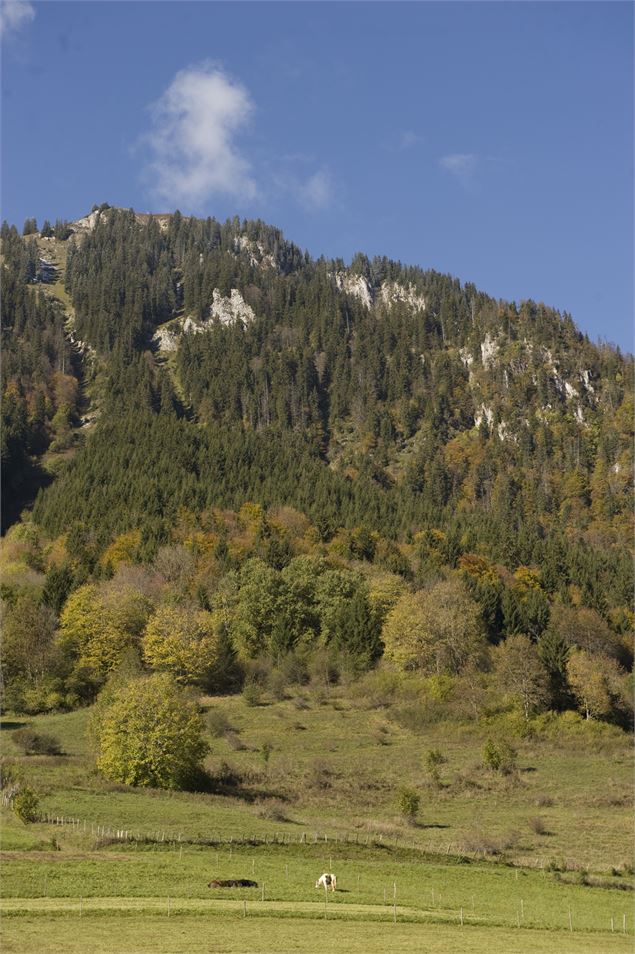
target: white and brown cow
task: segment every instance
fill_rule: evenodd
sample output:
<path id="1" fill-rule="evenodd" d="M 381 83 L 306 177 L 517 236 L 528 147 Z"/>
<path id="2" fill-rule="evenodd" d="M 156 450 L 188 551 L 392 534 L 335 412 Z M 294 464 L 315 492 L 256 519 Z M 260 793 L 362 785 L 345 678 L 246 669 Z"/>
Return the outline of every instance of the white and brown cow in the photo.
<path id="1" fill-rule="evenodd" d="M 329 887 L 333 891 L 337 890 L 336 889 L 337 880 L 335 874 L 331 873 L 323 873 L 320 878 L 316 881 L 315 888 L 323 887 L 326 891 Z"/>

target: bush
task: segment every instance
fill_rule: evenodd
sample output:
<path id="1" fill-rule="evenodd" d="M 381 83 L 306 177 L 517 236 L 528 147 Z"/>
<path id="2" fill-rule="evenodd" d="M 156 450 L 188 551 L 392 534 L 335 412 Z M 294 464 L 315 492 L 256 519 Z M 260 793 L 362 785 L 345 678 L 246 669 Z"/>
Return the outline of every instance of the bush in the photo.
<path id="1" fill-rule="evenodd" d="M 378 669 L 370 672 L 352 686 L 352 695 L 356 702 L 362 707 L 370 709 L 387 708 L 392 705 L 399 694 L 402 682 L 401 676 L 394 671 Z"/>
<path id="2" fill-rule="evenodd" d="M 244 687 L 242 695 L 244 701 L 247 706 L 254 707 L 260 705 L 262 701 L 262 688 L 255 682 L 247 682 Z"/>
<path id="3" fill-rule="evenodd" d="M 462 844 L 462 849 L 468 852 L 472 852 L 494 857 L 503 854 L 505 850 L 513 848 L 518 844 L 518 835 L 514 832 L 510 831 L 503 835 L 497 837 L 491 836 L 481 831 L 476 831 L 467 834 Z"/>
<path id="4" fill-rule="evenodd" d="M 483 747 L 482 754 L 484 762 L 489 768 L 506 775 L 514 771 L 516 764 L 517 752 L 510 744 L 504 741 L 495 743 L 489 738 Z"/>
<path id="5" fill-rule="evenodd" d="M 136 679 L 114 692 L 111 701 L 97 709 L 97 723 L 95 727 L 99 751 L 97 766 L 106 777 L 130 785 L 177 789 L 191 785 L 201 772 L 200 765 L 209 748 L 203 737 L 203 724 L 196 706 L 169 675 L 157 674 L 149 677 Z"/>
<path id="6" fill-rule="evenodd" d="M 552 796 L 542 794 L 536 797 L 535 804 L 539 807 L 550 807 L 554 804 Z"/>
<path id="7" fill-rule="evenodd" d="M 277 672 L 280 673 L 285 680 L 285 685 L 305 685 L 309 680 L 308 669 L 306 655 L 298 652 L 291 652 L 281 658 L 277 667 Z"/>
<path id="8" fill-rule="evenodd" d="M 539 835 L 543 835 L 547 833 L 547 831 L 544 819 L 540 816 L 534 816 L 527 819 L 528 826 L 534 833 Z"/>
<path id="9" fill-rule="evenodd" d="M 51 735 L 44 733 L 39 733 L 32 729 L 27 727 L 12 732 L 11 737 L 17 746 L 27 755 L 59 755 L 63 753 L 58 739 Z"/>
<path id="10" fill-rule="evenodd" d="M 399 793 L 397 801 L 400 813 L 405 820 L 410 824 L 415 824 L 420 806 L 420 796 L 415 790 L 403 788 Z"/>
<path id="11" fill-rule="evenodd" d="M 284 672 L 279 669 L 274 669 L 271 673 L 267 681 L 267 687 L 269 691 L 276 700 L 281 701 L 286 697 L 289 684 L 288 679 Z"/>
<path id="12" fill-rule="evenodd" d="M 221 738 L 225 736 L 229 733 L 235 731 L 228 717 L 224 711 L 220 709 L 210 709 L 205 718 L 207 727 L 213 738 Z"/>
<path id="13" fill-rule="evenodd" d="M 440 775 L 439 768 L 448 761 L 441 751 L 437 749 L 433 749 L 428 751 L 425 758 L 426 767 L 434 783 L 439 785 L 440 781 Z"/>
<path id="14" fill-rule="evenodd" d="M 306 770 L 305 779 L 310 788 L 320 790 L 330 789 L 336 774 L 331 763 L 319 758 L 315 758 L 308 766 Z"/>
<path id="15" fill-rule="evenodd" d="M 26 824 L 37 821 L 39 817 L 39 798 L 35 791 L 27 786 L 23 786 L 16 794 L 13 799 L 12 806 L 14 812 L 22 822 Z"/>
<path id="16" fill-rule="evenodd" d="M 257 803 L 255 810 L 256 815 L 261 818 L 272 821 L 283 822 L 289 821 L 283 802 L 278 799 L 270 799 Z"/>
<path id="17" fill-rule="evenodd" d="M 247 745 L 243 742 L 235 731 L 229 731 L 224 736 L 225 740 L 232 750 L 237 751 L 243 751 L 247 749 Z"/>

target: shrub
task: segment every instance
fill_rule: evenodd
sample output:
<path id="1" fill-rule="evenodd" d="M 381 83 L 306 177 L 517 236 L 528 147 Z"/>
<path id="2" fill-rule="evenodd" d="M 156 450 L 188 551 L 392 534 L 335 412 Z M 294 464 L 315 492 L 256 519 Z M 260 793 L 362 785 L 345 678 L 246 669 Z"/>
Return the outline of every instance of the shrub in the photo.
<path id="1" fill-rule="evenodd" d="M 243 689 L 243 699 L 246 705 L 252 707 L 260 705 L 262 701 L 262 691 L 260 686 L 255 682 L 251 681 L 246 683 Z"/>
<path id="2" fill-rule="evenodd" d="M 547 833 L 547 831 L 544 819 L 540 816 L 534 816 L 527 819 L 527 823 L 529 827 L 534 833 L 539 835 L 543 835 Z"/>
<path id="3" fill-rule="evenodd" d="M 286 674 L 279 669 L 274 669 L 271 673 L 267 681 L 267 687 L 275 699 L 279 701 L 285 699 L 289 683 Z"/>
<path id="4" fill-rule="evenodd" d="M 484 855 L 495 856 L 501 855 L 506 850 L 515 847 L 518 842 L 518 837 L 516 833 L 511 831 L 501 836 L 495 837 L 487 834 L 481 831 L 476 831 L 467 834 L 462 845 L 463 850 L 468 852 L 481 853 Z"/>
<path id="5" fill-rule="evenodd" d="M 309 679 L 307 660 L 304 654 L 297 652 L 290 652 L 280 659 L 278 665 L 277 670 L 285 680 L 285 685 L 305 685 Z"/>
<path id="6" fill-rule="evenodd" d="M 283 822 L 289 821 L 283 802 L 277 799 L 269 799 L 257 804 L 255 811 L 258 817 L 272 821 Z"/>
<path id="7" fill-rule="evenodd" d="M 411 789 L 404 788 L 398 794 L 398 805 L 400 813 L 405 820 L 410 824 L 415 824 L 420 806 L 420 797 L 418 793 Z"/>
<path id="8" fill-rule="evenodd" d="M 12 806 L 14 812 L 24 824 L 35 822 L 39 817 L 39 798 L 36 792 L 28 786 L 23 786 L 16 794 L 13 799 Z"/>
<path id="9" fill-rule="evenodd" d="M 441 765 L 446 763 L 447 759 L 439 749 L 428 750 L 425 759 L 426 767 L 435 785 L 440 783 L 440 774 L 439 769 Z"/>
<path id="10" fill-rule="evenodd" d="M 235 731 L 229 731 L 224 736 L 225 740 L 232 750 L 237 751 L 243 751 L 247 749 L 247 745 L 243 742 Z"/>
<path id="11" fill-rule="evenodd" d="M 382 745 L 390 745 L 390 739 L 388 726 L 385 724 L 381 724 L 376 727 L 374 734 L 374 738 L 377 744 Z"/>
<path id="12" fill-rule="evenodd" d="M 223 760 L 216 769 L 209 773 L 213 786 L 227 789 L 234 789 L 241 785 L 245 780 L 244 776 L 240 769 Z"/>
<path id="13" fill-rule="evenodd" d="M 321 790 L 325 790 L 331 788 L 333 778 L 335 775 L 334 769 L 330 763 L 320 758 L 314 758 L 307 768 L 305 777 L 306 781 L 311 788 Z"/>
<path id="14" fill-rule="evenodd" d="M 398 673 L 383 669 L 378 669 L 368 673 L 352 686 L 352 694 L 356 702 L 362 707 L 370 709 L 387 708 L 393 703 L 398 696 L 402 681 L 401 677 Z"/>
<path id="15" fill-rule="evenodd" d="M 208 711 L 205 719 L 207 727 L 213 738 L 221 738 L 231 732 L 235 732 L 226 713 L 220 709 L 216 708 Z"/>
<path id="16" fill-rule="evenodd" d="M 62 750 L 58 739 L 51 735 L 44 733 L 39 733 L 32 729 L 27 727 L 12 732 L 11 737 L 17 746 L 27 755 L 37 754 L 38 755 L 60 755 Z"/>
<path id="17" fill-rule="evenodd" d="M 506 741 L 495 743 L 489 738 L 483 747 L 482 754 L 484 762 L 488 767 L 505 775 L 510 774 L 516 767 L 516 762 L 517 754 L 515 749 Z"/>
<path id="18" fill-rule="evenodd" d="M 539 807 L 551 807 L 554 803 L 552 797 L 547 795 L 540 795 L 536 797 L 535 804 Z"/>
<path id="19" fill-rule="evenodd" d="M 201 772 L 200 764 L 209 747 L 203 738 L 203 724 L 196 706 L 168 674 L 156 674 L 149 677 L 136 679 L 114 692 L 111 700 L 97 710 L 97 722 L 95 729 L 99 751 L 97 767 L 107 778 L 127 784 L 173 789 L 183 788 L 192 783 Z"/>
<path id="20" fill-rule="evenodd" d="M 565 859 L 561 858 L 553 858 L 547 863 L 546 870 L 555 874 L 558 874 L 567 870 L 567 863 Z"/>

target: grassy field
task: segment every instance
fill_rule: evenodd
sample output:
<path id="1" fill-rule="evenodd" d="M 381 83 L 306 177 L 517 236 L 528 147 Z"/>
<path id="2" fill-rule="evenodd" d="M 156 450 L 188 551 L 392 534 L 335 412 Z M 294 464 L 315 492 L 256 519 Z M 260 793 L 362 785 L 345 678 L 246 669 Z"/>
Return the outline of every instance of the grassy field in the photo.
<path id="1" fill-rule="evenodd" d="M 244 954 L 247 950 L 265 954 L 367 954 L 382 952 L 400 954 L 479 954 L 486 951 L 499 951 L 508 954 L 602 954 L 625 954 L 632 950 L 632 938 L 610 934 L 599 939 L 597 935 L 541 932 L 472 926 L 377 923 L 330 921 L 313 922 L 292 917 L 234 917 L 223 914 L 211 918 L 206 914 L 162 916 L 107 914 L 85 915 L 80 919 L 76 909 L 72 923 L 66 917 L 38 916 L 5 917 L 3 951 L 18 954 L 112 954 L 173 954 L 178 951 L 193 954 Z"/>
<path id="2" fill-rule="evenodd" d="M 389 708 L 375 711 L 343 691 L 247 706 L 241 696 L 204 701 L 216 726 L 207 767 L 215 783 L 211 793 L 175 793 L 132 789 L 103 781 L 95 771 L 86 739 L 87 711 L 4 721 L 4 749 L 40 794 L 42 811 L 63 824 L 22 824 L 6 807 L 2 811 L 4 950 L 25 952 L 70 951 L 255 951 L 425 951 L 580 952 L 632 950 L 632 840 L 630 823 L 632 754 L 627 736 L 574 723 L 555 740 L 542 735 L 513 741 L 518 750 L 518 772 L 502 777 L 483 768 L 480 752 L 485 738 L 510 734 L 512 725 L 405 727 Z M 59 738 L 64 756 L 20 756 L 10 730 L 25 723 Z M 406 784 L 422 795 L 418 824 L 408 825 L 396 810 L 396 793 Z M 258 889 L 210 890 L 206 885 L 213 877 L 256 879 Z M 425 770 L 425 753 L 434 747 L 444 752 L 440 783 L 434 784 Z M 338 873 L 338 891 L 325 898 L 313 885 L 324 869 Z M 128 840 L 117 840 L 116 832 L 128 831 Z"/>

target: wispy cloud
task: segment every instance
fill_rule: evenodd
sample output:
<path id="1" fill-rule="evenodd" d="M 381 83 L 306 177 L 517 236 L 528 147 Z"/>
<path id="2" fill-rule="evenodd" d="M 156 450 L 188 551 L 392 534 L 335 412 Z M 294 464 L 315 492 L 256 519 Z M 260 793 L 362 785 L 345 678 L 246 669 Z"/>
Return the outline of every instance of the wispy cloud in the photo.
<path id="1" fill-rule="evenodd" d="M 398 140 L 398 148 L 402 150 L 410 148 L 423 142 L 425 137 L 411 130 L 404 130 L 401 134 Z"/>
<path id="2" fill-rule="evenodd" d="M 180 71 L 152 109 L 152 130 L 141 139 L 151 152 L 145 172 L 150 186 L 157 198 L 172 205 L 181 205 L 190 210 L 197 210 L 213 197 L 223 193 L 239 200 L 252 200 L 258 192 L 250 164 L 236 142 L 236 136 L 248 123 L 254 108 L 249 92 L 241 83 L 230 78 L 220 67 L 207 63 Z"/>
<path id="3" fill-rule="evenodd" d="M 479 160 L 478 155 L 473 153 L 456 153 L 440 157 L 438 161 L 439 165 L 454 176 L 463 188 L 469 191 L 472 187 L 474 183 L 474 176 Z"/>
<path id="4" fill-rule="evenodd" d="M 0 36 L 4 37 L 13 32 L 15 32 L 35 18 L 35 9 L 33 5 L 25 0 L 1 0 L 0 5 Z"/>
<path id="5" fill-rule="evenodd" d="M 392 153 L 396 153 L 408 150 L 425 142 L 425 137 L 411 129 L 407 129 L 396 133 L 391 133 L 391 138 L 382 142 L 382 148 Z"/>
<path id="6" fill-rule="evenodd" d="M 320 169 L 305 181 L 298 184 L 297 189 L 297 194 L 302 205 L 310 210 L 317 211 L 325 208 L 331 201 L 333 197 L 333 183 L 330 175 L 325 169 Z"/>

